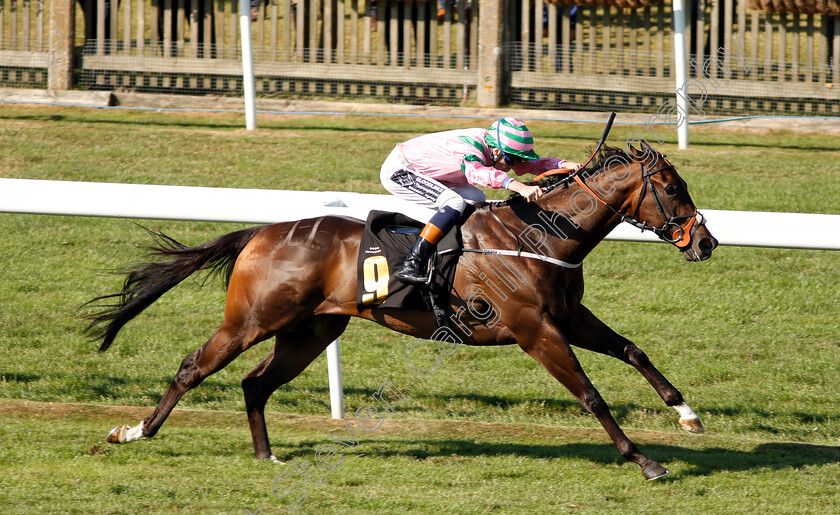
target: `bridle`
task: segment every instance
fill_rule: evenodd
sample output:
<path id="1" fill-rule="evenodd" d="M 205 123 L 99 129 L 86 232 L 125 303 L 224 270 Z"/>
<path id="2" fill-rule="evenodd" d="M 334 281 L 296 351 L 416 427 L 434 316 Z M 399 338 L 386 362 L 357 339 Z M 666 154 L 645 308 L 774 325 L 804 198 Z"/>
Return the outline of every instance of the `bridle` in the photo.
<path id="1" fill-rule="evenodd" d="M 657 235 L 663 241 L 674 244 L 678 249 L 683 250 L 690 244 L 692 237 L 697 230 L 705 224 L 705 219 L 695 206 L 693 214 L 677 215 L 672 212 L 662 200 L 659 193 L 651 182 L 651 177 L 665 170 L 674 170 L 674 166 L 662 156 L 667 165 L 651 170 L 647 170 L 644 163 L 641 163 L 643 183 L 635 211 L 632 216 L 622 213 L 610 205 L 586 184 L 577 171 L 570 177 L 592 195 L 602 204 L 619 216 L 621 222 L 626 222 L 643 231 L 650 231 Z M 657 227 L 638 220 L 642 204 L 648 190 L 651 194 L 656 207 L 664 222 L 662 226 Z M 555 183 L 543 189 L 546 193 L 560 184 Z"/>
<path id="2" fill-rule="evenodd" d="M 634 216 L 629 223 L 644 231 L 646 226 L 642 223 L 637 222 L 642 203 L 644 199 L 646 191 L 650 191 L 654 199 L 656 207 L 665 222 L 661 227 L 650 229 L 662 240 L 673 244 L 681 250 L 688 246 L 694 233 L 705 224 L 705 217 L 694 207 L 694 213 L 683 215 L 676 215 L 665 205 L 656 189 L 651 182 L 650 177 L 665 170 L 674 170 L 674 166 L 663 156 L 666 166 L 647 171 L 642 163 L 642 174 L 644 183 Z"/>
<path id="3" fill-rule="evenodd" d="M 662 155 L 657 153 L 665 163 L 665 166 L 650 170 L 646 170 L 645 163 L 641 163 L 643 184 L 634 214 L 630 216 L 623 213 L 612 207 L 585 183 L 581 173 L 597 154 L 606 140 L 616 115 L 613 111 L 606 124 L 605 129 L 599 141 L 595 150 L 587 161 L 581 167 L 552 184 L 542 188 L 544 194 L 549 192 L 561 185 L 566 185 L 573 180 L 592 195 L 602 204 L 619 216 L 621 222 L 626 222 L 643 231 L 651 231 L 664 241 L 673 244 L 683 252 L 690 244 L 693 236 L 699 228 L 705 225 L 705 217 L 695 209 L 693 213 L 685 215 L 675 215 L 665 204 L 651 181 L 651 177 L 665 170 L 675 170 L 673 165 Z M 648 190 L 651 192 L 655 205 L 663 220 L 663 225 L 659 227 L 647 225 L 646 221 L 638 221 L 642 204 Z"/>
<path id="4" fill-rule="evenodd" d="M 673 166 L 664 156 L 660 155 L 666 164 L 656 169 L 646 170 L 644 163 L 639 163 L 642 169 L 643 185 L 640 191 L 638 202 L 633 216 L 626 215 L 611 206 L 586 184 L 581 176 L 581 168 L 564 177 L 558 181 L 542 188 L 544 193 L 548 193 L 559 186 L 567 184 L 573 180 L 619 217 L 621 222 L 626 222 L 643 231 L 651 231 L 664 241 L 675 245 L 679 250 L 684 251 L 688 247 L 695 232 L 701 227 L 705 225 L 705 217 L 694 208 L 694 213 L 684 215 L 674 215 L 662 200 L 658 192 L 652 183 L 651 177 L 666 170 L 675 170 Z M 578 268 L 581 263 L 571 263 L 527 252 L 522 251 L 523 246 L 519 235 L 504 222 L 493 210 L 493 204 L 488 204 L 490 214 L 504 227 L 516 237 L 518 251 L 491 249 L 459 249 L 463 252 L 474 252 L 484 254 L 499 254 L 530 258 L 537 258 L 550 263 L 567 268 Z M 649 225 L 645 222 L 639 222 L 640 210 L 648 189 L 654 199 L 655 205 L 665 223 L 659 227 Z"/>

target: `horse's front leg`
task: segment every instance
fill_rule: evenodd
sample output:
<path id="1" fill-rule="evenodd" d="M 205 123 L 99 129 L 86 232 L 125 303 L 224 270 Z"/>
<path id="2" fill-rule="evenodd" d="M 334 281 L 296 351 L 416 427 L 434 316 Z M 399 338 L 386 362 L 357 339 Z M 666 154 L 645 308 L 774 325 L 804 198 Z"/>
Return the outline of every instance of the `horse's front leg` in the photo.
<path id="1" fill-rule="evenodd" d="M 564 335 L 548 321 L 538 325 L 538 329 L 524 331 L 516 335 L 517 340 L 523 350 L 540 363 L 573 394 L 582 406 L 597 418 L 614 442 L 622 457 L 639 465 L 645 478 L 649 480 L 653 480 L 668 474 L 668 470 L 656 461 L 645 456 L 623 432 L 611 414 L 607 405 L 584 372 Z"/>
<path id="2" fill-rule="evenodd" d="M 650 361 L 645 353 L 629 340 L 614 331 L 596 317 L 581 304 L 571 318 L 575 322 L 563 330 L 572 345 L 596 352 L 612 356 L 634 366 L 648 381 L 654 388 L 666 404 L 676 410 L 680 416 L 679 422 L 681 427 L 687 431 L 702 434 L 705 430 L 698 416 L 685 402 L 682 395 L 663 375 Z"/>

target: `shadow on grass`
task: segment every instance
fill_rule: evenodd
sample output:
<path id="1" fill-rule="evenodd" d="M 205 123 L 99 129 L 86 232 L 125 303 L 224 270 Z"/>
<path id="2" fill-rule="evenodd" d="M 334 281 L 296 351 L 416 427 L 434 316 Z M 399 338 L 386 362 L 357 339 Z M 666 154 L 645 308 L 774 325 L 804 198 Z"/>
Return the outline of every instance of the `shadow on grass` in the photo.
<path id="1" fill-rule="evenodd" d="M 688 469 L 668 477 L 673 480 L 688 476 L 706 476 L 724 471 L 734 472 L 764 469 L 779 470 L 831 464 L 840 461 L 840 447 L 781 442 L 761 444 L 748 451 L 716 447 L 704 449 L 692 449 L 668 445 L 650 444 L 644 445 L 642 449 L 649 457 L 659 460 L 667 467 L 669 462 L 684 462 L 689 465 Z M 394 442 L 389 449 L 388 442 L 364 442 L 357 450 L 343 453 L 349 456 L 362 455 L 373 458 L 407 457 L 423 460 L 434 457 L 466 457 L 513 456 L 540 459 L 583 459 L 602 464 L 618 464 L 625 463 L 614 446 L 608 444 L 588 443 L 569 443 L 554 445 L 535 445 L 508 443 L 488 443 L 463 440 L 427 440 L 411 442 L 407 448 L 393 449 L 403 444 Z M 323 441 L 305 441 L 293 446 L 294 450 L 282 453 L 284 459 L 305 458 L 312 455 L 316 449 Z"/>
<path id="2" fill-rule="evenodd" d="M 34 383 L 42 380 L 43 376 L 34 374 L 25 374 L 13 372 L 8 372 L 0 371 L 0 381 L 5 382 Z"/>
<path id="3" fill-rule="evenodd" d="M 463 394 L 415 394 L 411 395 L 414 404 L 407 405 L 396 404 L 391 407 L 397 412 L 409 412 L 416 411 L 419 406 L 440 406 L 445 405 L 451 401 L 467 401 L 475 404 L 475 409 L 489 408 L 500 409 L 506 409 L 525 406 L 538 406 L 548 412 L 571 412 L 582 415 L 589 415 L 576 400 L 539 397 L 518 398 L 496 395 L 488 395 L 471 393 Z M 647 409 L 647 407 L 633 403 L 611 405 L 610 409 L 614 416 L 619 419 L 634 410 Z M 344 386 L 344 395 L 358 395 L 366 399 L 371 399 L 378 390 L 374 388 L 361 388 Z M 330 391 L 328 387 L 308 386 L 306 391 L 322 394 L 327 397 Z"/>

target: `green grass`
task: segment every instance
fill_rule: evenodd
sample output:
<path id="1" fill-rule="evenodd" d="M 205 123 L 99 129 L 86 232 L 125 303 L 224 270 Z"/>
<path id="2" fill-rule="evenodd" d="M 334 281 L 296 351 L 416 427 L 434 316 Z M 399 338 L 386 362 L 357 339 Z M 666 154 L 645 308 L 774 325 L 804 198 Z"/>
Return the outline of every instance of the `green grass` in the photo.
<path id="1" fill-rule="evenodd" d="M 730 512 L 783 512 L 778 506 L 796 506 L 806 499 L 813 499 L 811 505 L 795 512 L 829 513 L 838 503 L 837 483 L 823 480 L 840 474 L 838 448 L 790 442 L 768 443 L 713 434 L 699 438 L 673 433 L 630 431 L 629 435 L 655 454 L 668 460 L 672 475 L 653 483 L 641 483 L 634 466 L 621 461 L 601 430 L 530 424 L 495 424 L 451 421 L 389 420 L 378 430 L 361 436 L 358 448 L 342 450 L 343 463 L 319 485 L 308 485 L 308 497 L 299 512 L 430 513 L 445 510 L 457 513 L 554 513 L 575 509 L 590 513 L 609 512 L 630 513 L 654 510 L 664 505 L 679 510 L 728 505 Z M 150 440 L 119 447 L 90 439 L 102 427 L 142 413 L 138 408 L 110 408 L 88 405 L 58 406 L 12 401 L 3 411 L 2 447 L 6 474 L 0 478 L 0 501 L 14 513 L 44 512 L 121 513 L 148 511 L 203 513 L 284 512 L 283 502 L 272 494 L 273 479 L 290 467 L 252 460 L 242 413 L 225 411 L 179 410 L 167 422 L 169 430 Z M 313 461 L 315 449 L 339 431 L 339 423 L 323 417 L 269 416 L 273 437 L 284 442 L 286 460 Z M 21 488 L 20 478 L 39 488 Z"/>
<path id="2" fill-rule="evenodd" d="M 603 242 L 586 261 L 586 305 L 611 326 L 640 345 L 701 416 L 709 433 L 695 438 L 678 431 L 676 417 L 637 372 L 613 359 L 580 351 L 577 356 L 622 426 L 646 453 L 667 465 L 673 474 L 661 482 L 645 483 L 635 466 L 623 462 L 598 423 L 533 360 L 514 347 L 460 348 L 430 377 L 417 377 L 402 362 L 409 338 L 356 319 L 342 338 L 342 360 L 348 412 L 368 400 L 379 385 L 389 380 L 407 396 L 381 429 L 361 436 L 361 446 L 345 453 L 345 463 L 318 486 L 312 486 L 301 512 L 550 513 L 569 511 L 636 513 L 659 508 L 708 512 L 828 513 L 840 509 L 840 441 L 838 360 L 840 336 L 840 253 L 723 246 L 708 263 L 687 263 L 667 245 Z M 111 426 L 139 421 L 159 399 L 183 357 L 209 338 L 220 321 L 225 292 L 218 282 L 199 289 L 200 278 L 183 283 L 128 326 L 106 354 L 85 338 L 78 306 L 92 297 L 118 290 L 123 277 L 104 272 L 142 260 L 147 233 L 127 220 L 2 214 L 3 251 L 0 255 L 0 460 L 0 506 L 11 512 L 176 512 L 281 513 L 283 503 L 271 493 L 272 479 L 284 468 L 253 460 L 239 381 L 268 351 L 269 342 L 256 346 L 186 396 L 156 438 L 122 447 L 103 443 Z M 240 116 L 50 108 L 4 108 L 0 113 L 0 177 L 264 188 L 380 192 L 378 165 L 395 143 L 422 132 L 468 126 L 467 120 L 354 117 L 265 117 L 254 134 L 241 130 Z M 817 134 L 735 132 L 708 127 L 693 129 L 691 151 L 677 151 L 675 141 L 656 146 L 676 164 L 700 208 L 840 213 L 840 171 L 837 139 Z M 322 356 L 295 381 L 280 388 L 269 402 L 269 431 L 275 454 L 283 460 L 308 460 L 339 426 L 329 418 L 326 360 Z M 591 125 L 530 122 L 541 154 L 581 159 L 599 134 Z M 140 221 L 189 244 L 198 244 L 243 226 L 236 224 Z M 632 128 L 615 127 L 611 143 L 632 135 Z"/>

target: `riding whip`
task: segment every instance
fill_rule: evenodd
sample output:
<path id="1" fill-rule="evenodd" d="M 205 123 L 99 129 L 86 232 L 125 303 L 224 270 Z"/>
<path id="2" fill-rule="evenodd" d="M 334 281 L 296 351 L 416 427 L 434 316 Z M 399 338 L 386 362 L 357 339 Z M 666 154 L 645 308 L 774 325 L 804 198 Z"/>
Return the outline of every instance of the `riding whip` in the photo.
<path id="1" fill-rule="evenodd" d="M 599 151 L 602 146 L 606 140 L 610 131 L 611 127 L 616 116 L 616 112 L 611 112 L 610 116 L 605 127 L 605 129 L 597 145 L 595 150 L 590 157 L 578 170 L 585 168 L 591 161 Z"/>

